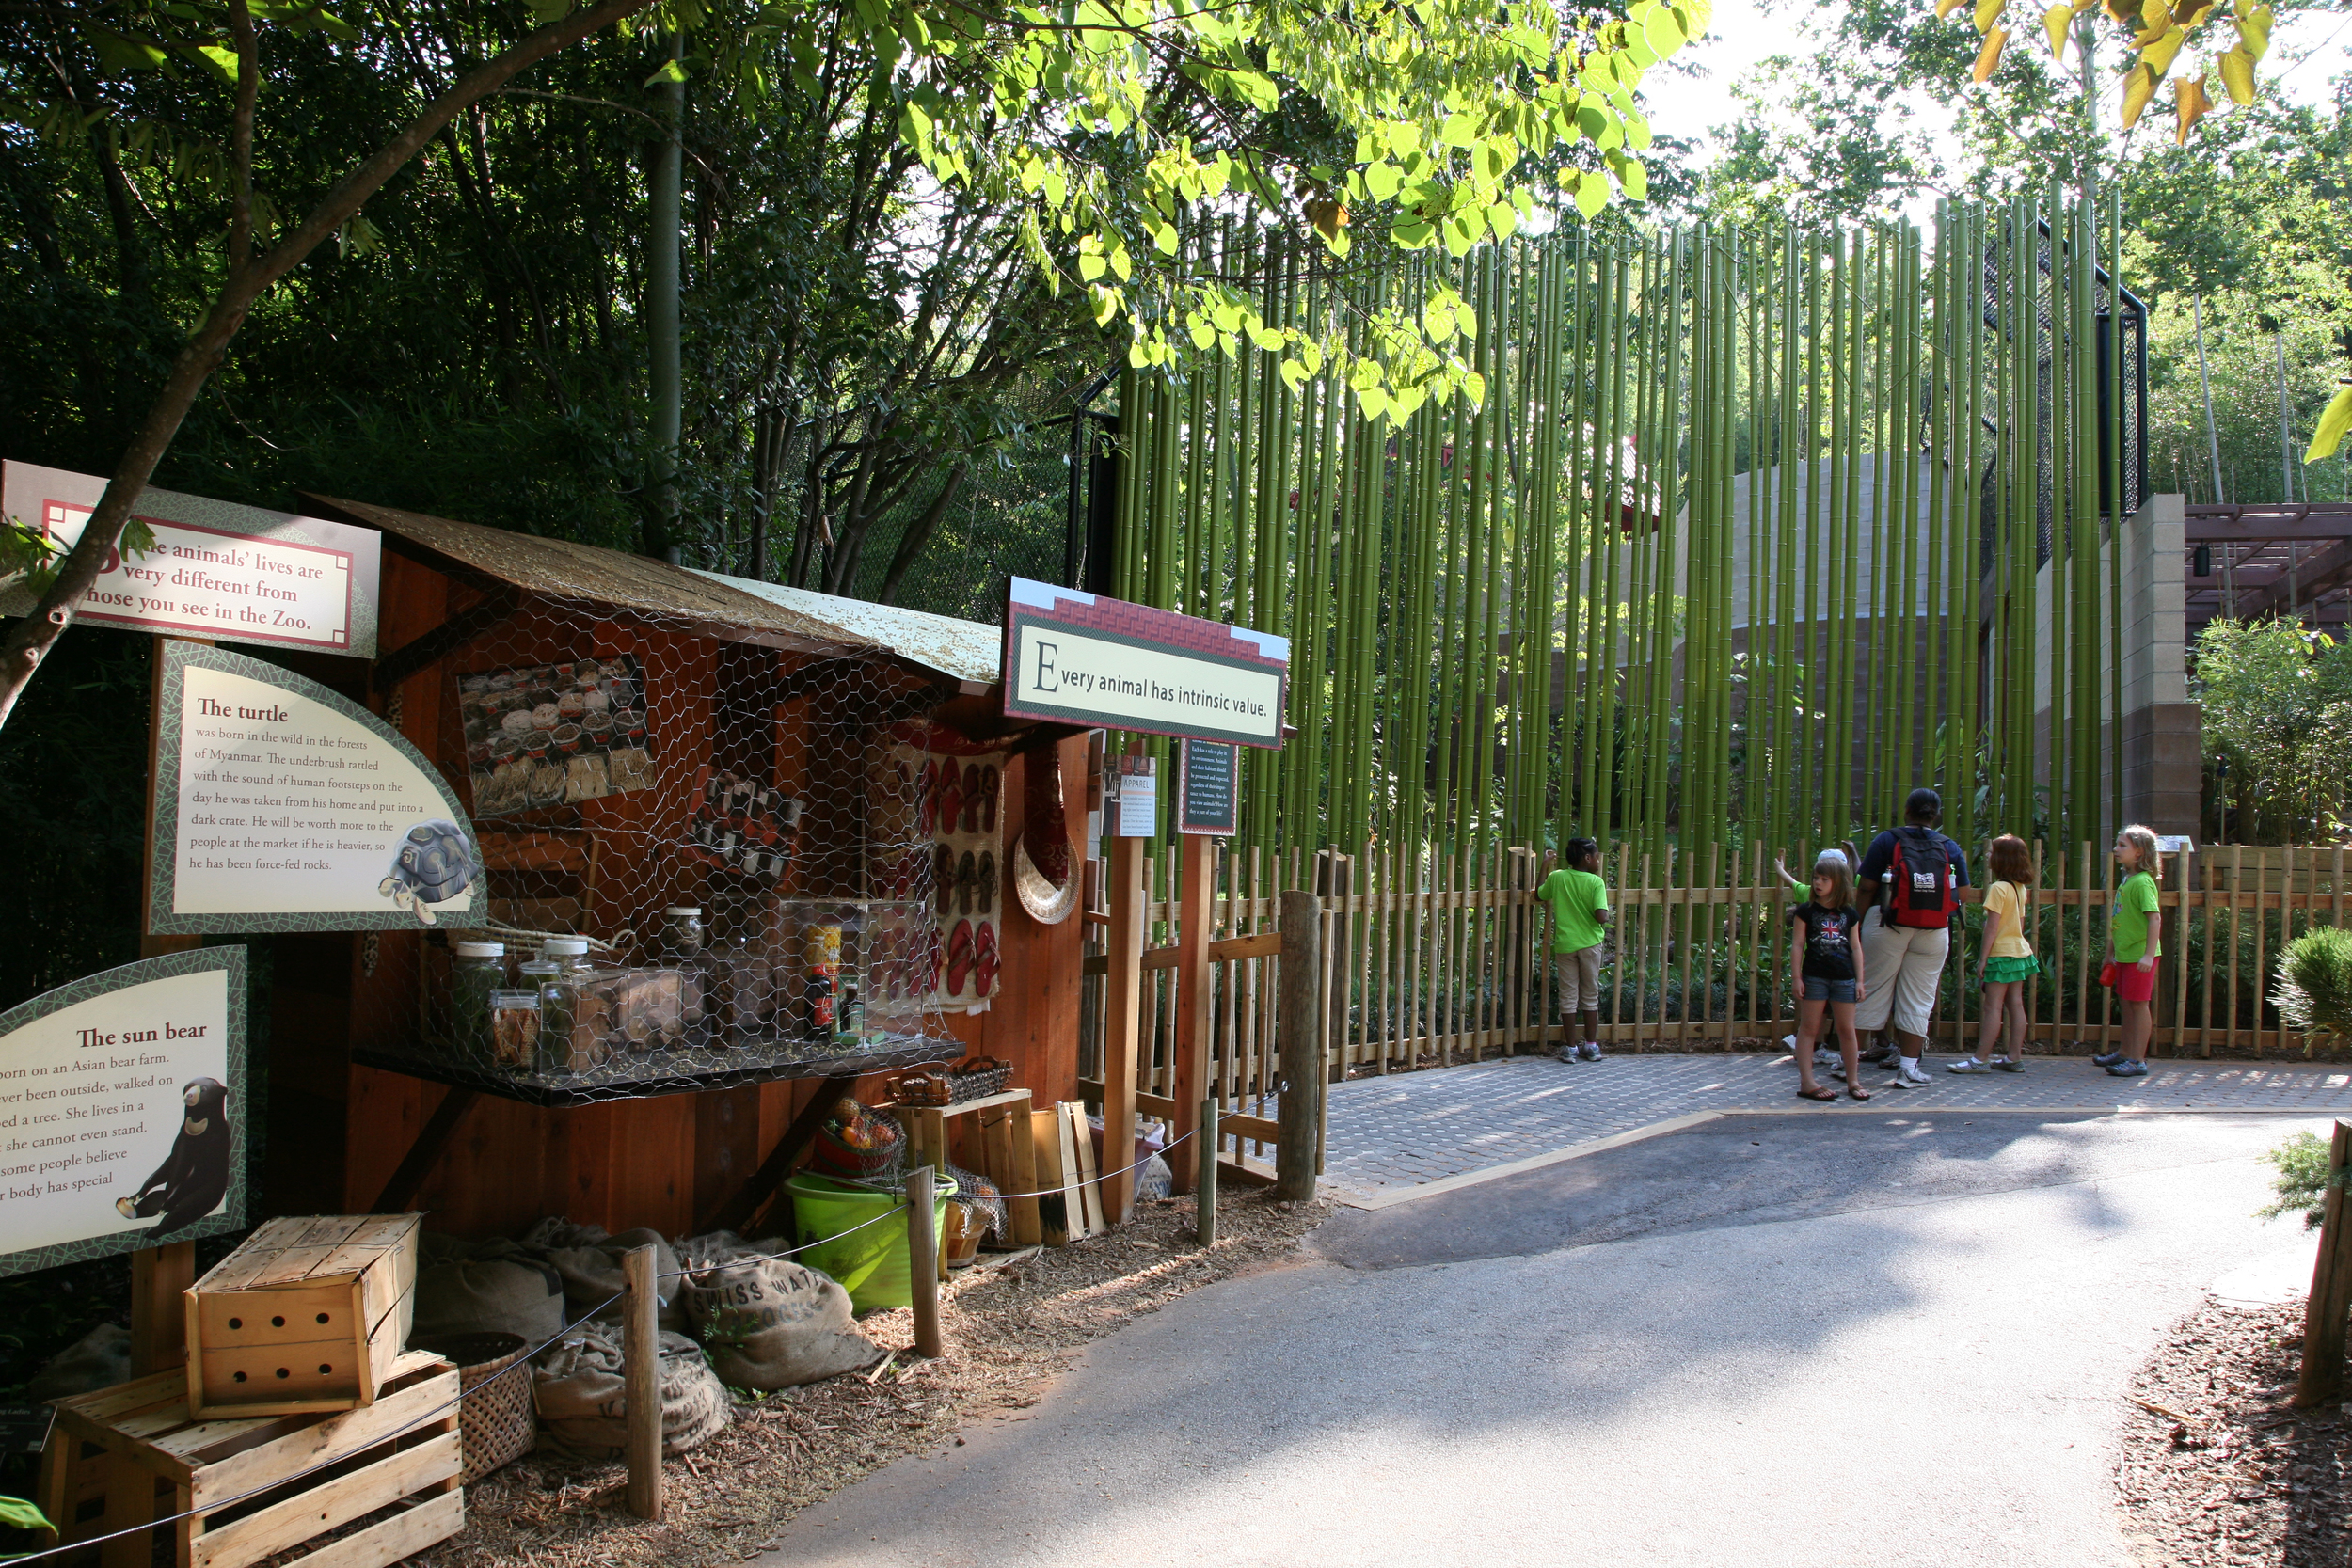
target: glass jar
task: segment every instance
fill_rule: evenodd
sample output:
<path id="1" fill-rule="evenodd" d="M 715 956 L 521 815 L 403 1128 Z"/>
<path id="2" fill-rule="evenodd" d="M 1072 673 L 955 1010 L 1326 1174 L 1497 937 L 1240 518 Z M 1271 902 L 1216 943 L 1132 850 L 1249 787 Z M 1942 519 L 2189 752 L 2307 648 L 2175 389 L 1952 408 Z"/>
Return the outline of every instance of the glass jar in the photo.
<path id="1" fill-rule="evenodd" d="M 719 1027 L 712 1033 L 714 1045 L 742 1045 L 761 1038 L 767 1032 L 775 1008 L 773 969 L 767 955 L 747 928 L 739 925 L 722 945 L 713 972 L 718 987 L 714 1005 Z"/>
<path id="2" fill-rule="evenodd" d="M 560 1075 L 573 1070 L 572 1049 L 578 995 L 575 980 L 559 958 L 543 957 L 521 965 L 522 978 L 537 999 L 539 1015 L 535 1054 L 528 1066 L 540 1074 Z"/>
<path id="3" fill-rule="evenodd" d="M 661 953 L 666 962 L 682 967 L 689 965 L 700 956 L 705 944 L 705 933 L 700 907 L 673 906 L 665 909 Z"/>
<path id="4" fill-rule="evenodd" d="M 536 990 L 498 990 L 489 993 L 487 1005 L 487 1036 L 490 1052 L 501 1069 L 519 1075 L 532 1072 L 543 1048 L 541 996 Z"/>
<path id="5" fill-rule="evenodd" d="M 453 1044 L 461 1052 L 478 1058 L 490 1053 L 491 1045 L 491 993 L 508 987 L 503 942 L 485 941 L 461 941 L 456 943 L 449 979 L 450 1030 Z"/>

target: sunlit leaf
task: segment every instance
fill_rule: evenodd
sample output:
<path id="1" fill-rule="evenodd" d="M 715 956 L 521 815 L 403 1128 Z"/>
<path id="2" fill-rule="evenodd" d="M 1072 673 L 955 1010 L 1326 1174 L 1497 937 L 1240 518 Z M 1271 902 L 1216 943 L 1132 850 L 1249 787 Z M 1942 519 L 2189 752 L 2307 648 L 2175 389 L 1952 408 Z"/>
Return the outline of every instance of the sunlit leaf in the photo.
<path id="1" fill-rule="evenodd" d="M 2043 15 L 2042 21 L 2054 58 L 2062 61 L 2074 14 L 2073 5 L 2063 1 L 2050 6 Z"/>
<path id="2" fill-rule="evenodd" d="M 2185 146 L 2197 121 L 2209 111 L 2210 105 L 2205 87 L 2205 73 L 2201 72 L 2195 77 L 2181 77 L 2174 80 L 2176 105 L 2176 144 Z"/>
<path id="3" fill-rule="evenodd" d="M 2137 65 L 2126 76 L 2123 87 L 2121 118 L 2122 128 L 2128 130 L 2135 127 L 2151 101 L 2162 78 L 2144 65 Z"/>
<path id="4" fill-rule="evenodd" d="M 2304 460 L 2305 464 L 2315 463 L 2333 455 L 2347 435 L 2352 433 L 2352 384 L 2339 389 L 2323 413 Z"/>
<path id="5" fill-rule="evenodd" d="M 2228 95 L 2234 103 L 2244 105 L 2252 103 L 2256 98 L 2255 84 L 2256 62 L 2241 45 L 2225 52 L 2217 57 L 2216 62 Z"/>
<path id="6" fill-rule="evenodd" d="M 2009 29 L 1996 27 L 1985 38 L 1972 70 L 1972 79 L 1979 84 L 1985 82 L 1997 68 L 2009 35 Z"/>

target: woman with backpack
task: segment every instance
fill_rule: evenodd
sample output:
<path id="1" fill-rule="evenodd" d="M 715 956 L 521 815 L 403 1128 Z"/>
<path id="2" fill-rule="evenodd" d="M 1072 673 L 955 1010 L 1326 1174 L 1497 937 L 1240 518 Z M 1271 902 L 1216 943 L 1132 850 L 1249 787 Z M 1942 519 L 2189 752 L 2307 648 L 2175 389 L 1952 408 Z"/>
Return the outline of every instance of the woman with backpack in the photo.
<path id="1" fill-rule="evenodd" d="M 1949 923 L 1958 907 L 1957 890 L 1970 884 L 1965 856 L 1959 845 L 1934 829 L 1941 815 L 1940 795 L 1925 787 L 1914 789 L 1906 800 L 1903 827 L 1881 832 L 1867 847 L 1859 868 L 1858 894 L 1865 911 L 1861 937 L 1871 985 L 1856 1009 L 1855 1028 L 1872 1034 L 1892 1025 L 1898 1037 L 1897 1071 L 1890 1086 L 1911 1088 L 1931 1084 L 1920 1063 L 1949 942 Z"/>

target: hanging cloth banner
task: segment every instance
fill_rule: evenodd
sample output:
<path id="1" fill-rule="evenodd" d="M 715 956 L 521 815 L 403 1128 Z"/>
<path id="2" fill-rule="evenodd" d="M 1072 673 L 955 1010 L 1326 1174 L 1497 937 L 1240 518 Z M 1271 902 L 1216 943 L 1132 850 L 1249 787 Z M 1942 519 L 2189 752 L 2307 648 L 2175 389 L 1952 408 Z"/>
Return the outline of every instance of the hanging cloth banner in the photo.
<path id="1" fill-rule="evenodd" d="M 166 643 L 158 730 L 149 929 L 157 934 L 398 928 L 465 916 L 483 907 L 481 850 L 468 817 L 442 776 L 409 741 L 379 718 L 323 686 L 255 658 L 173 640 Z"/>
<path id="2" fill-rule="evenodd" d="M 247 643 L 274 644 L 365 658 L 375 657 L 381 536 L 375 530 L 150 488 L 139 496 L 134 515 L 155 534 L 153 550 L 126 560 L 118 549 L 74 610 L 76 622 Z M 8 461 L 0 474 L 0 513 L 40 533 L 61 554 L 78 542 L 108 483 L 103 478 Z M 0 615 L 30 614 L 39 597 L 20 577 L 0 581 Z"/>
<path id="3" fill-rule="evenodd" d="M 228 946 L 198 949 L 142 960 L 87 976 L 0 1014 L 0 1276 L 245 1228 L 246 1123 L 253 1114 L 246 1079 L 246 948 Z"/>
<path id="4" fill-rule="evenodd" d="M 1008 717 L 1274 748 L 1281 746 L 1289 651 L 1287 639 L 1014 577 L 1010 581 L 1005 626 L 1003 706 Z"/>

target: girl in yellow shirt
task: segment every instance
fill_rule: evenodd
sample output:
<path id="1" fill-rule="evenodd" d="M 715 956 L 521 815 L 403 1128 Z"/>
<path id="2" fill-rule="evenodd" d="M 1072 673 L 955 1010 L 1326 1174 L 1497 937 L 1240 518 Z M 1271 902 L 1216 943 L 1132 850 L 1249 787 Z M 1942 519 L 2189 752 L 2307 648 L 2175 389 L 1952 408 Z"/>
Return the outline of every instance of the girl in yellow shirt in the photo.
<path id="1" fill-rule="evenodd" d="M 2028 1025 L 2025 993 L 2026 981 L 2041 973 L 2041 964 L 2026 936 L 2026 894 L 2034 879 L 2030 854 L 2021 837 L 2005 834 L 1993 840 L 1988 853 L 1993 880 L 1982 902 L 1985 914 L 1978 978 L 1982 992 L 1979 1050 L 1990 1061 L 1972 1055 L 1947 1066 L 1956 1074 L 1987 1071 L 2021 1072 Z M 2007 1053 L 1994 1051 L 2006 1026 L 2008 1033 Z"/>

